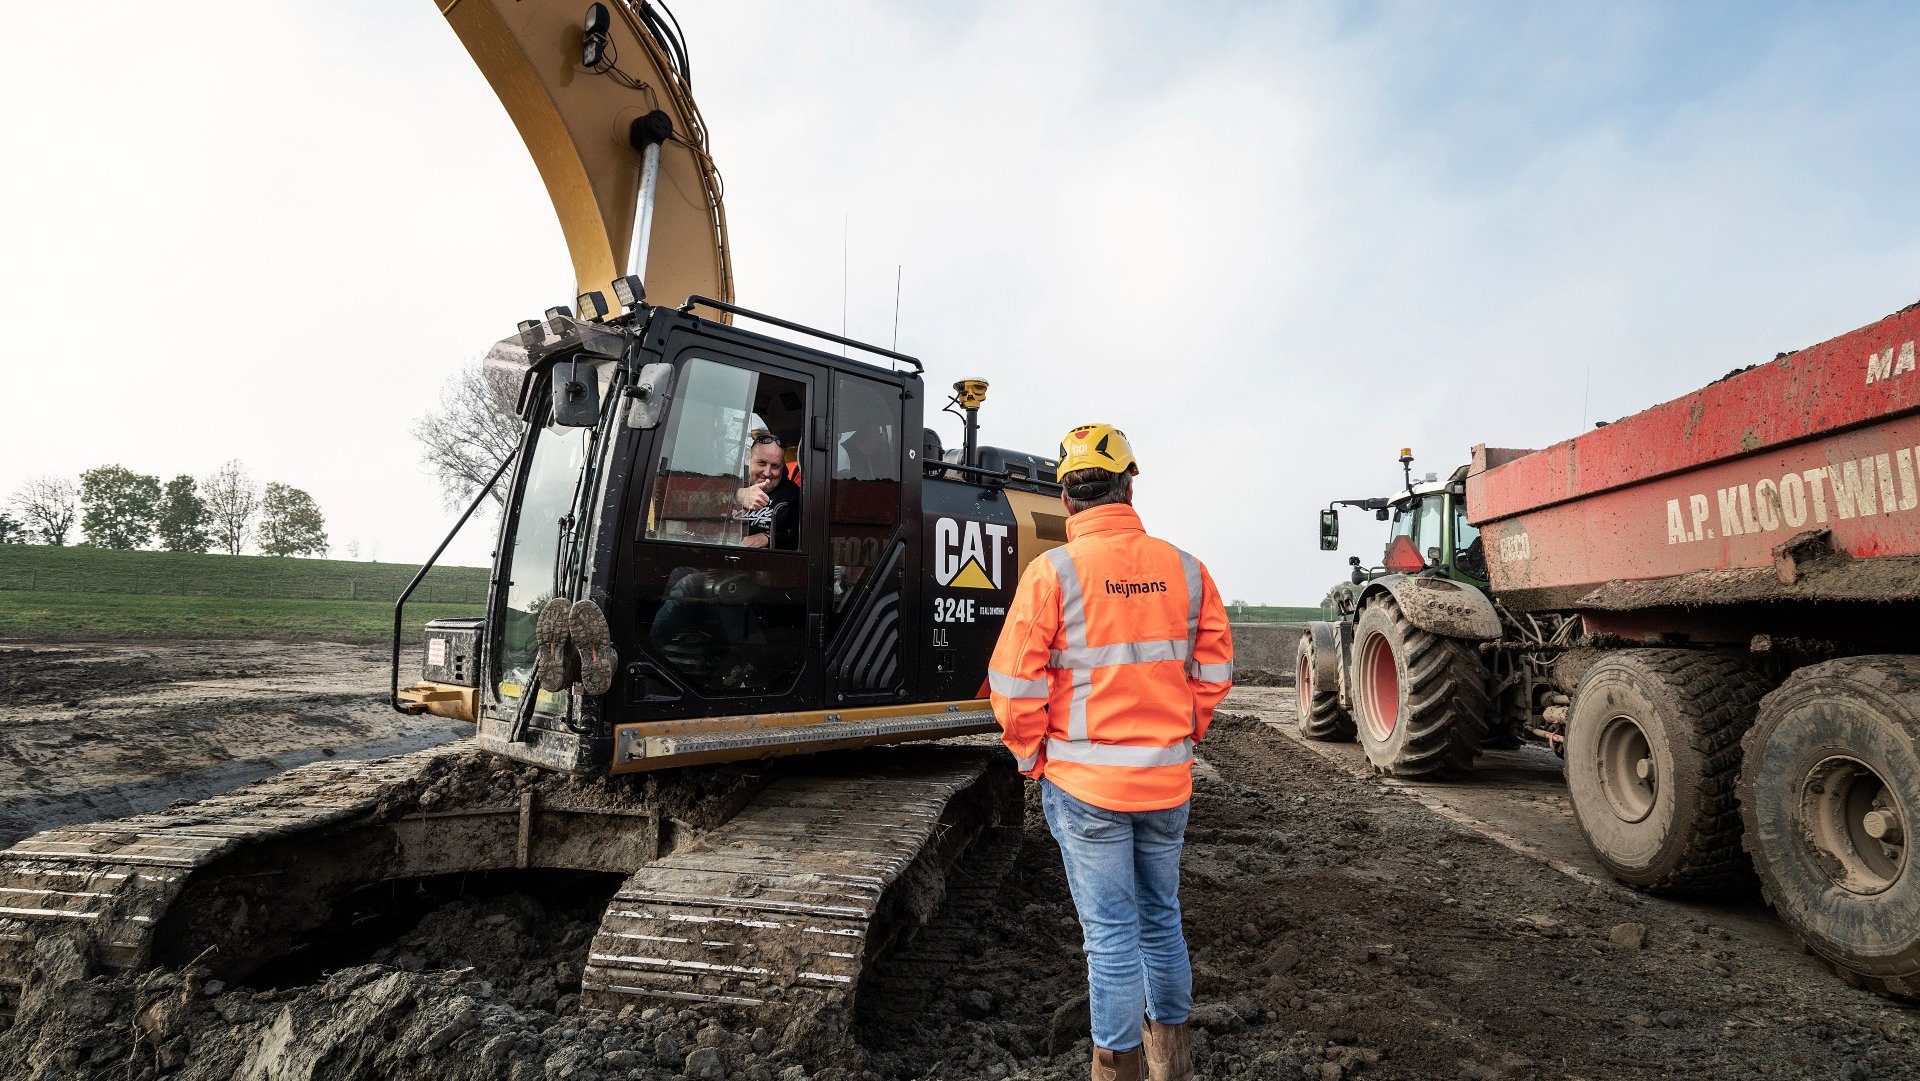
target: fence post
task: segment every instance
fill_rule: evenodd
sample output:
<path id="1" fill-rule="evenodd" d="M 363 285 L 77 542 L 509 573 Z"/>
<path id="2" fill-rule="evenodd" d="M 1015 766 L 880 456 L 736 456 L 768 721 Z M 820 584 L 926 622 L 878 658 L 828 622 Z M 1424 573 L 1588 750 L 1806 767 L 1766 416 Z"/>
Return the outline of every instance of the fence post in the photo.
<path id="1" fill-rule="evenodd" d="M 357 600 L 357 579 L 350 579 L 350 599 Z"/>

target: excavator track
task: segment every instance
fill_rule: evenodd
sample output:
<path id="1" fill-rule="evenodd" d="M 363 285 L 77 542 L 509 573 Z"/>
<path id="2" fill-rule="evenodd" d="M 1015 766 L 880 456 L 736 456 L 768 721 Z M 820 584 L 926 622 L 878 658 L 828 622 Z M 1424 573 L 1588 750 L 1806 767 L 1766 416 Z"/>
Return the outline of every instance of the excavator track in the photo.
<path id="1" fill-rule="evenodd" d="M 675 825 L 666 832 L 680 847 L 662 857 L 662 827 L 676 809 L 606 800 L 570 806 L 564 794 L 524 789 L 517 796 L 452 806 L 420 795 L 432 780 L 494 761 L 462 743 L 381 760 L 312 764 L 217 797 L 107 823 L 61 827 L 31 837 L 0 853 L 0 1023 L 10 1023 L 34 987 L 73 978 L 200 963 L 231 982 L 290 950 L 357 890 L 389 881 L 480 871 L 554 868 L 627 875 L 593 942 L 582 982 L 586 1005 L 615 1009 L 637 996 L 773 1009 L 851 1004 L 867 961 L 939 908 L 947 868 L 982 833 L 1019 820 L 1019 782 L 1003 755 L 980 748 L 892 748 L 790 760 L 771 782 L 739 792 L 742 809 L 703 834 Z"/>
<path id="2" fill-rule="evenodd" d="M 164 962 L 158 930 L 193 877 L 246 845 L 318 830 L 370 814 L 388 787 L 417 776 L 424 764 L 447 752 L 431 750 L 370 762 L 319 763 L 296 769 L 273 779 L 194 803 L 105 823 L 64 826 L 29 837 L 0 854 L 0 1019 L 10 1020 L 37 965 L 56 964 L 72 975 L 135 970 Z"/>
<path id="3" fill-rule="evenodd" d="M 640 869 L 621 887 L 598 930 L 582 980 L 584 998 L 608 1009 L 636 999 L 671 999 L 753 1009 L 852 1009 L 867 965 L 893 942 L 917 929 L 941 904 L 947 871 L 976 839 L 1020 820 L 1019 782 L 1003 756 L 976 750 L 900 749 L 888 753 L 889 768 L 879 772 L 810 774 L 775 780 L 741 813 L 688 848 Z"/>

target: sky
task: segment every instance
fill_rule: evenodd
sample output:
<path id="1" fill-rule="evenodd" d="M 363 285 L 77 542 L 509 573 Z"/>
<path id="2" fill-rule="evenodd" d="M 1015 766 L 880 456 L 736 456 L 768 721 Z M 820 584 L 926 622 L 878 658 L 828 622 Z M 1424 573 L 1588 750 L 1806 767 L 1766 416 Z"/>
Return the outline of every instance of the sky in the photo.
<path id="1" fill-rule="evenodd" d="M 1920 39 L 1920 8 L 1899 4 L 700 3 L 678 0 L 698 98 L 722 172 L 740 303 L 886 345 L 893 338 L 897 272 L 899 349 L 923 358 L 934 390 L 964 376 L 989 380 L 982 442 L 1045 453 L 1070 426 L 1101 419 L 1127 430 L 1141 463 L 1136 502 L 1150 528 L 1204 559 L 1230 600 L 1312 605 L 1356 555 L 1376 562 L 1385 527 L 1349 510 L 1340 553 L 1316 550 L 1316 511 L 1331 499 L 1386 494 L 1398 485 L 1398 447 L 1413 447 L 1416 473 L 1451 471 L 1476 443 L 1536 448 L 1697 388 L 1727 371 L 1844 333 L 1920 298 L 1920 95 L 1893 43 Z M 570 266 L 545 193 L 513 126 L 431 2 L 202 2 L 28 6 L 10 14 L 0 59 L 0 292 L 7 419 L 0 427 L 0 502 L 29 478 L 116 463 L 165 478 L 241 459 L 256 477 L 307 489 L 326 511 L 335 555 L 423 560 L 453 522 L 409 432 L 449 378 L 525 318 L 572 298 Z M 482 521 L 449 549 L 448 562 L 486 563 L 494 540 Z M 950 446 L 958 423 L 929 410 Z"/>

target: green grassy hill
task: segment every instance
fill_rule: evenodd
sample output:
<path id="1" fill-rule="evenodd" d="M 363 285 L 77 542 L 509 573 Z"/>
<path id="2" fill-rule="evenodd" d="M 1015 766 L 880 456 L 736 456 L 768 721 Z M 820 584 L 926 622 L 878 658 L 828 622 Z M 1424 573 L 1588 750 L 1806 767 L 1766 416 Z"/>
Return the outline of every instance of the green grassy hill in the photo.
<path id="1" fill-rule="evenodd" d="M 28 545 L 0 545 L 0 591 L 99 593 L 217 597 L 394 601 L 417 570 L 415 565 L 316 559 L 139 551 Z M 489 569 L 445 566 L 435 569 L 412 598 L 423 603 L 484 604 Z"/>
<path id="2" fill-rule="evenodd" d="M 0 545 L 0 637 L 27 639 L 190 638 L 250 637 L 383 641 L 390 635 L 393 603 L 418 567 L 400 564 L 269 557 Z M 417 640 L 419 627 L 429 619 L 483 614 L 489 573 L 487 568 L 436 567 L 413 595 L 406 610 L 407 642 Z"/>
<path id="3" fill-rule="evenodd" d="M 1305 623 L 1325 618 L 1319 607 L 1260 606 L 1250 605 L 1227 605 L 1230 623 Z"/>

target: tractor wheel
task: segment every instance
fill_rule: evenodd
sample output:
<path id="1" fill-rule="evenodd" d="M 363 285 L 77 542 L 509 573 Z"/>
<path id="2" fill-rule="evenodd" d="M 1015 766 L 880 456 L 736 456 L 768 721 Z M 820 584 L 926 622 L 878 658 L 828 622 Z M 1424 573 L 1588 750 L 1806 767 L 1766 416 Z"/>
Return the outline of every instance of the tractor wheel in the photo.
<path id="1" fill-rule="evenodd" d="M 1758 672 L 1738 658 L 1689 650 L 1643 649 L 1609 653 L 1587 671 L 1576 690 L 1567 724 L 1565 771 L 1575 817 L 1597 859 L 1614 877 L 1635 888 L 1662 893 L 1699 893 L 1748 885 L 1750 867 L 1740 848 L 1741 819 L 1734 789 L 1742 757 L 1741 741 L 1768 686 Z"/>
<path id="2" fill-rule="evenodd" d="M 1312 633 L 1301 635 L 1297 651 L 1296 686 L 1298 700 L 1297 715 L 1300 734 L 1306 739 L 1325 742 L 1349 742 L 1355 737 L 1355 722 L 1339 705 L 1337 687 L 1322 685 L 1314 679 L 1315 658 Z"/>
<path id="3" fill-rule="evenodd" d="M 1920 824 L 1920 657 L 1844 658 L 1799 669 L 1762 702 L 1754 725 L 1744 740 L 1745 758 L 1738 785 L 1747 846 L 1767 900 L 1810 949 L 1852 983 L 1896 996 L 1920 997 L 1920 877 L 1905 873 L 1906 839 Z"/>
<path id="4" fill-rule="evenodd" d="M 1383 596 L 1367 605 L 1356 626 L 1351 688 L 1356 734 L 1376 772 L 1401 777 L 1454 777 L 1468 772 L 1479 751 L 1490 709 L 1487 670 L 1471 642 L 1427 632 L 1413 625 L 1390 596 Z"/>

